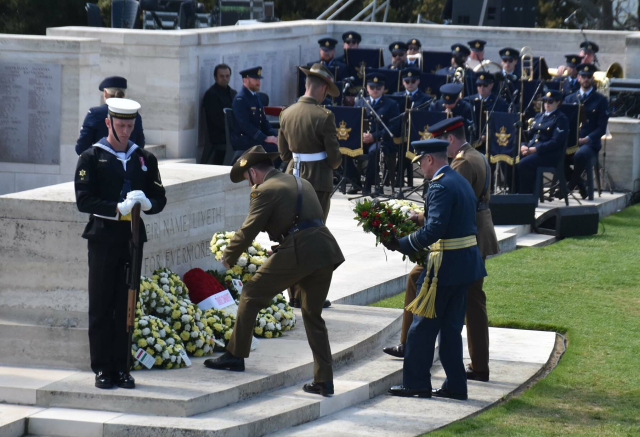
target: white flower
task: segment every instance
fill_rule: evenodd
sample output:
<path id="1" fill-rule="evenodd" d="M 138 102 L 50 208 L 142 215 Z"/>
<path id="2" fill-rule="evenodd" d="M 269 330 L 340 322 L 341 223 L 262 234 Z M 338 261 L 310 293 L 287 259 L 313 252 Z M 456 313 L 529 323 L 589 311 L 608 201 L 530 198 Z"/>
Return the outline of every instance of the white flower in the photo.
<path id="1" fill-rule="evenodd" d="M 201 339 L 200 339 L 196 341 L 196 344 L 195 342 L 197 348 L 202 348 L 204 344 L 204 341 Z"/>
<path id="2" fill-rule="evenodd" d="M 257 269 L 255 264 L 249 264 L 248 267 L 248 271 L 251 273 L 255 273 L 255 272 Z"/>
<path id="3" fill-rule="evenodd" d="M 169 306 L 165 306 L 164 308 L 164 312 L 167 314 L 169 314 L 171 311 L 171 307 Z"/>
<path id="4" fill-rule="evenodd" d="M 164 272 L 160 272 L 159 276 L 166 278 L 168 277 L 168 273 Z"/>
<path id="5" fill-rule="evenodd" d="M 226 243 L 225 239 L 224 239 L 221 238 L 216 241 L 216 245 L 220 247 L 221 246 L 225 244 Z"/>
<path id="6" fill-rule="evenodd" d="M 160 344 L 156 344 L 154 347 L 154 348 L 156 351 L 161 352 L 163 348 L 162 347 Z"/>
<path id="7" fill-rule="evenodd" d="M 137 352 L 139 348 L 138 348 L 137 344 L 133 343 L 132 345 L 132 349 Z"/>
<path id="8" fill-rule="evenodd" d="M 183 289 L 182 286 L 178 286 L 176 289 L 178 293 L 182 293 Z"/>
<path id="9" fill-rule="evenodd" d="M 152 331 L 148 328 L 144 328 L 142 331 L 142 334 L 145 336 L 149 335 L 151 332 Z"/>
<path id="10" fill-rule="evenodd" d="M 158 333 L 159 337 L 163 338 L 166 337 L 166 331 L 165 329 L 161 329 Z"/>
<path id="11" fill-rule="evenodd" d="M 179 354 L 176 358 L 177 363 L 180 364 L 181 364 L 182 360 L 181 356 Z"/>
<path id="12" fill-rule="evenodd" d="M 253 255 L 257 254 L 258 251 L 252 246 L 251 245 L 248 249 L 248 253 L 251 255 Z"/>
<path id="13" fill-rule="evenodd" d="M 203 350 L 203 351 L 205 354 L 211 351 L 211 346 L 207 344 L 205 344 Z"/>
<path id="14" fill-rule="evenodd" d="M 196 321 L 200 321 L 201 318 L 200 313 L 196 312 L 194 316 L 194 317 Z"/>
<path id="15" fill-rule="evenodd" d="M 283 309 L 284 309 L 286 305 L 283 303 L 279 303 L 278 302 L 277 307 L 282 310 Z"/>
<path id="16" fill-rule="evenodd" d="M 160 279 L 160 283 L 165 284 L 169 284 L 169 280 L 168 280 L 165 275 L 165 277 L 161 277 Z"/>
<path id="17" fill-rule="evenodd" d="M 260 327 L 264 327 L 266 324 L 266 320 L 264 318 L 260 318 L 260 319 L 259 323 Z"/>
<path id="18" fill-rule="evenodd" d="M 223 252 L 224 252 L 227 246 L 228 245 L 225 245 L 219 248 L 219 250 Z"/>
<path id="19" fill-rule="evenodd" d="M 205 325 L 201 322 L 197 322 L 196 324 L 200 330 L 203 330 Z"/>
<path id="20" fill-rule="evenodd" d="M 275 329 L 275 325 L 271 322 L 270 322 L 266 324 L 266 329 L 270 331 L 273 331 Z"/>
<path id="21" fill-rule="evenodd" d="M 187 314 L 183 314 L 181 318 L 181 321 L 184 323 L 188 323 L 190 320 L 190 316 Z"/>
<path id="22" fill-rule="evenodd" d="M 154 301 L 152 301 L 150 305 L 151 307 L 155 307 L 156 306 L 156 302 Z"/>
<path id="23" fill-rule="evenodd" d="M 187 331 L 191 331 L 191 324 L 187 323 L 184 328 Z"/>
<path id="24" fill-rule="evenodd" d="M 408 206 L 404 206 L 400 208 L 401 212 L 403 213 L 407 213 L 410 209 Z"/>
<path id="25" fill-rule="evenodd" d="M 154 290 L 151 295 L 151 298 L 155 299 L 157 296 L 157 295 Z"/>
<path id="26" fill-rule="evenodd" d="M 166 342 L 169 345 L 174 345 L 175 343 L 175 339 L 171 337 L 167 339 Z"/>
<path id="27" fill-rule="evenodd" d="M 266 308 L 266 312 L 270 313 L 268 314 L 273 314 L 273 309 L 271 307 L 267 307 L 269 308 Z"/>
<path id="28" fill-rule="evenodd" d="M 155 342 L 155 338 L 151 336 L 146 339 L 148 344 L 149 345 L 153 345 Z"/>
<path id="29" fill-rule="evenodd" d="M 282 314 L 280 312 L 276 312 L 274 315 L 275 319 L 279 321 L 282 319 Z"/>
<path id="30" fill-rule="evenodd" d="M 147 326 L 148 324 L 148 320 L 147 320 L 143 318 L 139 320 L 139 325 L 142 326 Z"/>
<path id="31" fill-rule="evenodd" d="M 171 358 L 171 356 L 168 351 L 165 350 L 162 354 L 162 358 L 165 360 L 167 360 Z"/>
<path id="32" fill-rule="evenodd" d="M 198 332 L 194 331 L 192 332 L 191 333 L 191 338 L 197 338 L 198 336 Z"/>
<path id="33" fill-rule="evenodd" d="M 278 323 L 274 326 L 276 326 L 276 328 L 278 331 L 282 329 L 281 325 L 282 324 Z"/>
<path id="34" fill-rule="evenodd" d="M 245 267 L 246 266 L 248 261 L 246 257 L 242 256 L 238 258 L 237 265 L 241 267 Z"/>
<path id="35" fill-rule="evenodd" d="M 163 314 L 164 312 L 164 307 L 157 307 L 156 310 L 158 314 Z"/>
<path id="36" fill-rule="evenodd" d="M 168 292 L 170 291 L 170 287 L 167 285 L 163 285 L 162 287 L 163 291 Z"/>
<path id="37" fill-rule="evenodd" d="M 180 308 L 179 309 L 182 314 L 186 314 L 188 312 L 186 308 L 184 306 L 180 306 Z"/>

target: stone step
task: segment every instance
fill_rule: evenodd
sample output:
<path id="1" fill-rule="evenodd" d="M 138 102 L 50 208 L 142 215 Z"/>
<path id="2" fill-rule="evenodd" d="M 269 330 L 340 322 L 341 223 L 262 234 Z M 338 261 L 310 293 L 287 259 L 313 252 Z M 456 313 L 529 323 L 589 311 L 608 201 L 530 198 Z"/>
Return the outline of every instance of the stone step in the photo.
<path id="1" fill-rule="evenodd" d="M 227 436 L 261 436 L 327 416 L 381 395 L 392 385 L 401 383 L 403 361 L 384 354 L 380 348 L 337 370 L 334 375 L 335 395 L 326 398 L 304 392 L 300 384 L 266 393 L 249 400 L 210 412 L 190 417 L 167 417 L 69 409 L 53 408 L 37 413 L 30 418 L 28 432 L 33 435 L 49 435 L 67 437 L 85 436 L 90 437 L 146 436 L 167 437 L 178 435 L 182 437 Z M 396 344 L 399 339 L 399 333 L 386 340 L 386 344 Z"/>
<path id="2" fill-rule="evenodd" d="M 549 235 L 531 233 L 524 236 L 518 238 L 517 243 L 517 248 L 532 247 L 543 247 L 554 243 L 557 241 L 556 237 Z"/>
<path id="3" fill-rule="evenodd" d="M 207 358 L 194 358 L 192 367 L 175 370 L 158 370 L 133 372 L 137 382 L 136 390 L 102 390 L 94 388 L 94 376 L 92 372 L 77 371 L 50 377 L 41 384 L 23 388 L 17 400 L 15 396 L 9 401 L 52 407 L 187 417 L 221 408 L 281 388 L 299 384 L 313 375 L 313 359 L 307 341 L 300 311 L 296 309 L 297 327 L 278 339 L 264 339 L 246 362 L 247 370 L 239 373 L 214 371 L 206 368 L 202 362 Z M 343 305 L 337 305 L 322 312 L 328 329 L 336 368 L 357 360 L 388 343 L 389 337 L 399 331 L 401 323 L 401 310 Z M 0 376 L 4 371 L 9 376 L 0 379 L 0 392 L 15 390 L 16 385 L 9 382 L 14 369 L 0 366 Z"/>
<path id="4" fill-rule="evenodd" d="M 152 153 L 158 160 L 162 160 L 166 159 L 166 146 L 164 145 L 153 145 L 147 144 L 144 149 Z"/>

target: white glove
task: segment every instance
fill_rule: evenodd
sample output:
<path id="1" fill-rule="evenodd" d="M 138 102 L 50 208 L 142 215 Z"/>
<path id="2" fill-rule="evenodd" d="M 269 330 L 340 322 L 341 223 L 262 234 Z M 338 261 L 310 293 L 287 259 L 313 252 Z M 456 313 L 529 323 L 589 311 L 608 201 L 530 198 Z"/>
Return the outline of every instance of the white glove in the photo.
<path id="1" fill-rule="evenodd" d="M 136 201 L 132 199 L 126 199 L 122 202 L 118 203 L 117 207 L 121 215 L 124 216 L 128 215 L 131 211 Z"/>
<path id="2" fill-rule="evenodd" d="M 142 211 L 147 211 L 151 209 L 152 205 L 150 201 L 146 196 L 143 191 L 139 190 L 130 191 L 127 195 L 127 200 L 131 200 L 135 202 L 136 201 L 140 203 Z"/>

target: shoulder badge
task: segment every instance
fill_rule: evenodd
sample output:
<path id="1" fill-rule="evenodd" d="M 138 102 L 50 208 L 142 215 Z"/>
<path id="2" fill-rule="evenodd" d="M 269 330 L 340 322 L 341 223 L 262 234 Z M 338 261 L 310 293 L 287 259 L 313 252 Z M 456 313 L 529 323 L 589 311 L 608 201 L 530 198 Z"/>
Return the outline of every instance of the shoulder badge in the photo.
<path id="1" fill-rule="evenodd" d="M 444 176 L 444 173 L 441 173 L 439 174 L 433 178 L 432 177 L 432 182 L 440 179 Z"/>
<path id="2" fill-rule="evenodd" d="M 258 192 L 254 191 L 252 193 L 251 191 L 250 197 L 253 199 L 257 197 L 258 197 L 259 193 L 258 195 Z"/>
<path id="3" fill-rule="evenodd" d="M 457 159 L 462 158 L 464 155 L 464 151 L 460 151 L 456 154 L 455 159 Z M 440 176 L 439 174 L 438 177 Z"/>
<path id="4" fill-rule="evenodd" d="M 429 185 L 430 190 L 431 189 L 443 189 L 444 187 L 444 186 L 438 183 L 433 183 Z"/>

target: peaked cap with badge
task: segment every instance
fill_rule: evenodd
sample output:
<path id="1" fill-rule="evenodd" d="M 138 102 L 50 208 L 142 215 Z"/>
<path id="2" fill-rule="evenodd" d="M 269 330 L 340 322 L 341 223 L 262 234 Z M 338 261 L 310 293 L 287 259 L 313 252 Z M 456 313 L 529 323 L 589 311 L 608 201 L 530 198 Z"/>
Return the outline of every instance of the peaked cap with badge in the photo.
<path id="1" fill-rule="evenodd" d="M 507 59 L 511 58 L 515 59 L 519 58 L 520 54 L 520 51 L 516 49 L 509 47 L 507 47 L 500 50 L 499 53 L 502 59 Z"/>
<path id="2" fill-rule="evenodd" d="M 445 152 L 449 144 L 448 141 L 431 138 L 426 140 L 416 141 L 412 142 L 411 144 L 415 151 L 416 156 L 413 158 L 412 163 L 420 161 L 422 157 L 428 154 L 434 153 Z"/>
<path id="3" fill-rule="evenodd" d="M 397 41 L 392 43 L 389 45 L 389 50 L 392 52 L 399 52 L 397 51 L 406 52 L 407 50 L 407 44 L 401 41 Z"/>
<path id="4" fill-rule="evenodd" d="M 261 66 L 257 66 L 252 68 L 246 69 L 239 72 L 242 78 L 248 78 L 261 79 L 265 78 L 261 75 L 262 71 L 262 67 Z"/>
<path id="5" fill-rule="evenodd" d="M 486 41 L 478 39 L 470 41 L 466 42 L 469 46 L 471 51 L 478 52 L 484 51 L 484 48 L 486 44 Z"/>
<path id="6" fill-rule="evenodd" d="M 106 78 L 101 82 L 99 86 L 99 90 L 102 91 L 106 88 L 114 88 L 127 89 L 127 82 L 126 78 L 118 76 L 112 76 Z"/>
<path id="7" fill-rule="evenodd" d="M 318 41 L 319 46 L 323 51 L 327 51 L 334 50 L 338 42 L 338 41 L 332 38 L 323 38 L 319 40 Z"/>
<path id="8" fill-rule="evenodd" d="M 584 41 L 580 44 L 580 48 L 583 49 L 585 53 L 597 53 L 599 50 L 599 45 L 594 42 L 590 41 L 586 40 L 588 41 Z"/>

